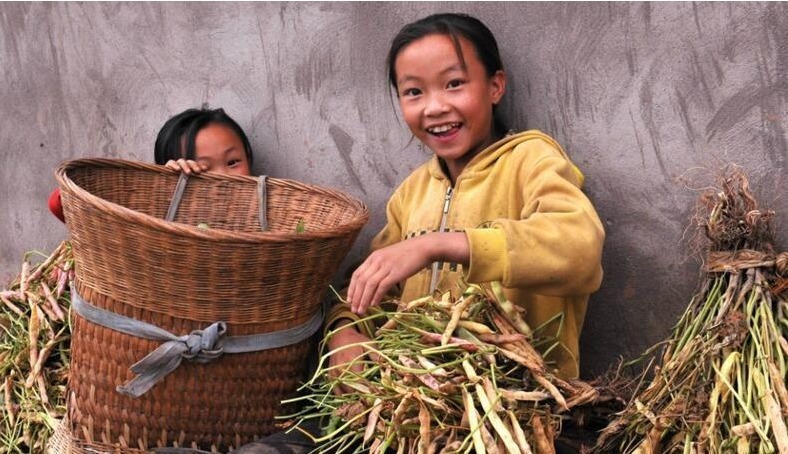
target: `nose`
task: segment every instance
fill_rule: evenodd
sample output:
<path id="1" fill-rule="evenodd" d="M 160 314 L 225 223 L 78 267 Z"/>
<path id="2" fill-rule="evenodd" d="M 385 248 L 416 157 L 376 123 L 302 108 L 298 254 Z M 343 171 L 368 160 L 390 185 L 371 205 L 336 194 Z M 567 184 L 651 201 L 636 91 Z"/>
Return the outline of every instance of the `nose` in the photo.
<path id="1" fill-rule="evenodd" d="M 443 95 L 439 93 L 434 92 L 427 95 L 424 113 L 427 116 L 439 116 L 444 113 L 448 112 L 448 104 L 445 99 Z"/>

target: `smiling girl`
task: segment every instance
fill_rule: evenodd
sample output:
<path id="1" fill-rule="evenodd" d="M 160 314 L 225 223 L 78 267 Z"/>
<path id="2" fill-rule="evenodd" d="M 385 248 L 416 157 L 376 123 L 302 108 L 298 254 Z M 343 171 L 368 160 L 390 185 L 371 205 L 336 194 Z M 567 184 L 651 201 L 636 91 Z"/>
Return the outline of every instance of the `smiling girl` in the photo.
<path id="1" fill-rule="evenodd" d="M 387 224 L 372 242 L 370 256 L 353 272 L 347 295 L 350 306 L 335 305 L 327 320 L 327 327 L 341 330 L 328 341 L 330 350 L 370 339 L 373 329 L 358 331 L 347 325 L 382 300 L 390 289 L 402 284 L 401 300 L 408 301 L 437 291 L 457 294 L 464 289 L 462 283 L 501 282 L 509 299 L 524 308 L 527 322 L 533 327 L 543 326 L 543 335 L 554 336 L 562 347 L 552 349 L 546 356 L 562 377 L 576 377 L 579 373 L 579 340 L 589 295 L 598 289 L 602 278 L 601 255 L 605 232 L 592 204 L 582 191 L 583 176 L 554 139 L 534 129 L 512 135 L 496 118 L 496 108 L 505 93 L 507 80 L 494 36 L 481 21 L 463 14 L 436 14 L 405 26 L 393 40 L 387 60 L 390 84 L 396 92 L 402 116 L 413 135 L 435 155 L 406 178 L 390 198 L 387 207 Z M 347 364 L 363 351 L 355 347 L 337 350 L 331 357 L 332 365 Z"/>

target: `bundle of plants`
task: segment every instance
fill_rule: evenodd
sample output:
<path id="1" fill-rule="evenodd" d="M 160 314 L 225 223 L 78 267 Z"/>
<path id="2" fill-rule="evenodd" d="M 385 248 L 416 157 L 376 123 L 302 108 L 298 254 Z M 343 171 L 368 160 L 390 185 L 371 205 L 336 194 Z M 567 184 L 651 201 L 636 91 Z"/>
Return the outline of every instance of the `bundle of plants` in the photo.
<path id="1" fill-rule="evenodd" d="M 706 261 L 701 289 L 693 298 L 668 339 L 651 350 L 662 351 L 661 360 L 652 362 L 655 366 L 626 408 L 601 434 L 597 448 L 603 451 L 629 453 L 717 453 L 722 452 L 755 453 L 788 453 L 788 395 L 785 390 L 788 353 L 788 302 L 786 292 L 786 253 L 775 253 L 773 246 L 772 211 L 760 209 L 750 190 L 747 179 L 740 170 L 733 168 L 726 171 L 719 189 L 702 196 L 696 220 L 705 239 Z"/>
<path id="2" fill-rule="evenodd" d="M 562 427 L 562 415 L 581 405 L 590 405 L 603 398 L 597 389 L 579 380 L 566 381 L 556 377 L 534 345 L 540 342 L 550 342 L 542 348 L 562 348 L 554 340 L 537 338 L 523 319 L 520 309 L 505 299 L 500 285 L 470 286 L 459 299 L 454 300 L 447 294 L 441 298 L 425 297 L 398 306 L 398 311 L 380 311 L 361 322 L 375 321 L 380 326 L 373 341 L 361 345 L 366 353 L 356 358 L 362 372 L 354 372 L 352 367 L 331 367 L 327 365 L 331 352 L 323 355 L 317 371 L 306 385 L 306 393 L 288 402 L 299 403 L 303 410 L 295 416 L 296 428 L 314 418 L 321 418 L 324 436 L 315 440 L 320 446 L 319 452 L 435 452 L 546 453 L 554 452 L 554 441 Z M 340 387 L 351 392 L 337 392 Z"/>
<path id="3" fill-rule="evenodd" d="M 0 291 L 0 373 L 3 378 L 2 426 L 0 424 L 0 453 L 10 453 L 43 452 L 47 441 L 53 433 L 57 421 L 66 414 L 66 385 L 68 374 L 70 335 L 71 331 L 68 319 L 70 303 L 69 282 L 73 275 L 73 261 L 70 244 L 63 241 L 49 256 L 35 252 L 26 253 L 20 273 L 5 290 Z M 30 265 L 36 256 L 43 259 L 38 265 Z"/>

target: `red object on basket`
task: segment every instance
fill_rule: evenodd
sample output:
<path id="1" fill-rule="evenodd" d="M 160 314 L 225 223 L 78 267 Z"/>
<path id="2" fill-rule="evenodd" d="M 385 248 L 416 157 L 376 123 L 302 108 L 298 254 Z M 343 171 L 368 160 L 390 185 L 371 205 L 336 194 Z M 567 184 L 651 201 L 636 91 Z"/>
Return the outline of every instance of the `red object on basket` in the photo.
<path id="1" fill-rule="evenodd" d="M 49 208 L 53 215 L 57 217 L 61 222 L 65 223 L 65 219 L 64 216 L 60 190 L 59 188 L 56 188 L 51 194 L 49 198 L 48 203 Z"/>

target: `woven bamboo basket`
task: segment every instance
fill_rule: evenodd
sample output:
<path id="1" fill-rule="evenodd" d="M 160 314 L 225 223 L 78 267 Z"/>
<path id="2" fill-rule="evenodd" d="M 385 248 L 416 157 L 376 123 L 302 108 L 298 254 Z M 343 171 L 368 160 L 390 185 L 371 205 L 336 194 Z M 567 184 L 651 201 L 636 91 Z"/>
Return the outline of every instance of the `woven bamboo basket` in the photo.
<path id="1" fill-rule="evenodd" d="M 88 442 L 78 439 L 71 433 L 69 420 L 67 418 L 58 421 L 51 439 L 47 442 L 46 454 L 146 454 L 153 451 L 142 450 L 128 447 L 115 446 L 96 442 Z"/>
<path id="2" fill-rule="evenodd" d="M 268 178 L 264 208 L 268 221 L 268 231 L 260 231 L 258 180 L 252 177 L 206 174 L 190 177 L 173 223 L 164 220 L 180 173 L 161 166 L 110 159 L 81 159 L 64 162 L 56 172 L 74 253 L 76 278 L 73 289 L 91 305 L 183 335 L 217 321 L 225 321 L 229 337 L 273 332 L 304 324 L 320 310 L 320 299 L 369 215 L 363 203 L 340 192 L 283 179 Z M 68 390 L 68 412 L 71 435 L 82 443 L 96 443 L 144 450 L 156 447 L 187 446 L 224 451 L 257 439 L 276 430 L 274 417 L 280 409 L 280 400 L 293 396 L 305 370 L 311 343 L 307 340 L 276 349 L 225 355 L 205 365 L 186 361 L 144 395 L 136 398 L 117 393 L 116 388 L 134 376 L 129 367 L 161 344 L 106 328 L 74 314 L 71 369 Z"/>

